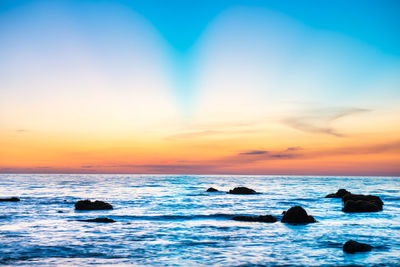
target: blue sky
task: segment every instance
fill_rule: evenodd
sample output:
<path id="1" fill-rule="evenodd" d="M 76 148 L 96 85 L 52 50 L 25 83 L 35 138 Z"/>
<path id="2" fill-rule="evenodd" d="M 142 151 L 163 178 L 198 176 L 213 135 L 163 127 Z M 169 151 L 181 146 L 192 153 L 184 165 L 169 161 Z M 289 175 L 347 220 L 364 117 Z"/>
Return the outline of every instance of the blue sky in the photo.
<path id="1" fill-rule="evenodd" d="M 198 153 L 209 160 L 218 155 L 227 159 L 232 155 L 247 155 L 245 151 L 286 151 L 287 147 L 302 147 L 305 154 L 319 155 L 317 148 L 348 152 L 350 144 L 359 143 L 358 151 L 369 151 L 368 147 L 389 147 L 383 143 L 397 144 L 400 108 L 400 1 L 278 1 L 207 0 L 197 1 L 147 0 L 134 1 L 49 0 L 0 0 L 0 135 L 3 147 L 8 147 L 0 158 L 9 163 L 5 167 L 22 166 L 20 157 L 38 159 L 34 149 L 41 144 L 49 148 L 39 165 L 59 156 L 59 163 L 70 148 L 57 143 L 67 139 L 74 144 L 68 153 L 83 155 L 85 149 L 94 154 L 104 143 L 110 146 L 107 151 L 119 158 L 143 159 L 142 166 L 159 165 L 169 161 L 174 167 L 184 158 L 194 158 Z M 398 151 L 377 155 L 375 163 L 383 161 L 393 174 L 398 163 Z M 336 158 L 319 166 L 320 171 L 350 162 L 337 152 L 331 152 Z M 135 147 L 129 155 L 121 154 L 124 148 L 115 148 L 114 140 L 122 140 Z M 82 159 L 70 159 L 83 165 L 100 166 L 100 162 L 86 162 Z M 130 161 L 106 165 L 131 166 Z M 257 159 L 260 174 L 266 167 Z M 348 169 L 355 170 L 361 163 L 357 162 Z M 108 153 L 99 152 L 104 162 Z M 50 138 L 56 143 L 44 142 Z M 363 164 L 372 160 L 365 158 Z M 152 158 L 154 152 L 159 158 Z M 381 169 L 374 167 L 374 173 Z"/>

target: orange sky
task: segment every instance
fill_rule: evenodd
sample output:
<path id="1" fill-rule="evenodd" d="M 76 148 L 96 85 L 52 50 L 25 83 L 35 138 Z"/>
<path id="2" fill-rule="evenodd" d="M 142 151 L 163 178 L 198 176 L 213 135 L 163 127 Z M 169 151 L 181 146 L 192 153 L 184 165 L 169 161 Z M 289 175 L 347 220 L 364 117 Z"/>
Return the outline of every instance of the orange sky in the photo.
<path id="1" fill-rule="evenodd" d="M 357 6 L 357 14 L 351 14 L 349 21 L 343 21 L 342 13 L 348 9 L 330 10 L 326 16 L 316 17 L 299 9 L 278 5 L 273 8 L 264 3 L 237 6 L 228 1 L 216 5 L 211 2 L 198 8 L 186 4 L 173 9 L 177 16 L 151 6 L 144 10 L 134 4 L 118 5 L 111 1 L 99 3 L 77 1 L 70 5 L 51 1 L 29 1 L 22 5 L 0 5 L 0 93 L 0 173 L 140 173 L 185 174 L 300 174 L 343 175 L 400 175 L 400 40 L 398 32 L 398 14 L 389 7 L 374 8 L 375 17 L 371 18 L 370 11 Z"/>

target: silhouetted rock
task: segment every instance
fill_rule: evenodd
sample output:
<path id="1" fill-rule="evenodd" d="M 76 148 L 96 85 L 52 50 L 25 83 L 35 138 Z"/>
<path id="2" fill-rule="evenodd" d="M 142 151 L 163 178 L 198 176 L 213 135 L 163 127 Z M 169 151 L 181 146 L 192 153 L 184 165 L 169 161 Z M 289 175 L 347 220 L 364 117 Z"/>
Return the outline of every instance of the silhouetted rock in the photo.
<path id="1" fill-rule="evenodd" d="M 362 195 L 347 193 L 349 194 L 345 194 L 342 198 L 342 200 L 344 203 L 349 200 L 358 201 L 358 200 L 365 201 L 374 202 L 376 205 L 381 206 L 384 204 L 380 197 L 372 195 Z"/>
<path id="2" fill-rule="evenodd" d="M 75 203 L 75 209 L 78 210 L 109 210 L 113 209 L 112 205 L 111 205 L 108 203 L 101 201 L 96 200 L 96 201 L 93 202 L 89 200 L 81 200 Z"/>
<path id="3" fill-rule="evenodd" d="M 343 251 L 347 253 L 351 253 L 362 252 L 370 251 L 372 250 L 372 246 L 369 245 L 364 243 L 360 243 L 353 240 L 348 240 L 343 246 Z"/>
<path id="4" fill-rule="evenodd" d="M 227 193 L 232 194 L 257 194 L 257 192 L 252 189 L 245 187 L 236 187 L 233 189 L 228 191 L 230 192 Z"/>
<path id="5" fill-rule="evenodd" d="M 236 216 L 232 218 L 233 220 L 240 221 L 257 222 L 264 222 L 273 223 L 277 221 L 277 220 L 274 216 L 270 215 L 263 215 L 259 216 Z"/>
<path id="6" fill-rule="evenodd" d="M 374 212 L 381 211 L 383 208 L 383 202 L 378 196 L 368 195 L 362 195 L 347 193 L 349 194 L 345 194 L 342 198 L 343 203 L 344 201 L 344 207 L 342 210 L 345 212 Z"/>
<path id="7" fill-rule="evenodd" d="M 112 223 L 116 222 L 115 220 L 104 217 L 98 217 L 100 218 L 90 219 L 84 219 L 78 220 L 76 221 L 89 222 L 106 223 Z"/>
<path id="8" fill-rule="evenodd" d="M 16 202 L 20 201 L 20 199 L 16 197 L 13 197 L 9 198 L 0 198 L 0 201 L 7 202 Z"/>
<path id="9" fill-rule="evenodd" d="M 344 204 L 342 211 L 351 213 L 360 212 L 375 212 L 380 211 L 382 210 L 382 206 L 375 203 L 376 202 L 370 201 L 365 201 L 359 200 L 355 201 L 351 200 L 347 200 Z"/>
<path id="10" fill-rule="evenodd" d="M 56 211 L 59 213 L 65 213 L 61 210 Z"/>
<path id="11" fill-rule="evenodd" d="M 340 189 L 335 193 L 326 195 L 325 198 L 341 198 L 345 195 L 349 193 L 351 194 L 350 192 L 345 189 Z"/>
<path id="12" fill-rule="evenodd" d="M 307 213 L 302 207 L 298 206 L 294 206 L 289 209 L 285 212 L 283 217 L 280 222 L 287 223 L 300 224 L 309 223 L 313 223 L 317 221 L 313 218 L 313 216 L 307 214 Z"/>
<path id="13" fill-rule="evenodd" d="M 212 187 L 209 188 L 205 191 L 208 192 L 218 192 L 220 191 Z"/>

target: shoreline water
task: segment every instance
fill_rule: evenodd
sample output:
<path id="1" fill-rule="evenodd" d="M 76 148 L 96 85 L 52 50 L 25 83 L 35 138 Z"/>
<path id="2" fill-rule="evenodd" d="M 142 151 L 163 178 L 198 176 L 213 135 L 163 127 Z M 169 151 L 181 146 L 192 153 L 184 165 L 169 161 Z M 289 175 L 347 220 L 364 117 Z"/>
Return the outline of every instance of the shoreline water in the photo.
<path id="1" fill-rule="evenodd" d="M 383 177 L 379 179 L 368 177 L 241 176 L 111 175 L 12 175 L 0 174 L 1 196 L 15 195 L 21 198 L 20 203 L 1 203 L 0 226 L 1 241 L 0 264 L 19 265 L 89 265 L 93 264 L 138 265 L 176 265 L 180 266 L 199 265 L 246 265 L 263 264 L 268 266 L 291 265 L 357 265 L 400 264 L 400 247 L 396 242 L 400 237 L 400 179 L 396 177 Z M 379 195 L 385 203 L 383 211 L 373 213 L 347 214 L 341 211 L 342 204 L 340 199 L 324 199 L 325 194 L 336 192 L 338 188 L 348 188 L 351 192 Z M 235 215 L 261 215 L 270 214 L 278 216 L 293 205 L 302 205 L 318 222 L 306 225 L 288 225 L 280 223 L 244 222 L 231 220 Z M 78 199 L 105 200 L 115 207 L 110 211 L 74 211 L 74 204 Z M 350 238 L 373 245 L 374 251 L 352 255 L 343 254 L 342 245 Z M 245 185 L 261 193 L 254 195 L 233 195 L 221 193 L 206 193 L 206 189 L 211 186 L 227 191 L 238 185 Z M 98 217 L 109 217 L 117 222 L 109 224 L 74 221 L 81 219 L 92 219 Z"/>

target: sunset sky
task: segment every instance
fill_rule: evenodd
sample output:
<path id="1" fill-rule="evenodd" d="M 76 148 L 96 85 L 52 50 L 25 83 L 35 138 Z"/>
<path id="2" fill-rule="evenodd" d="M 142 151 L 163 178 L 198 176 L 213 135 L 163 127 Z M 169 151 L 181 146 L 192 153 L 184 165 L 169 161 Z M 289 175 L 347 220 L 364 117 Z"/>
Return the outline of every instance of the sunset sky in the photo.
<path id="1" fill-rule="evenodd" d="M 156 0 L 108 1 L 74 0 L 46 1 L 0 0 L 0 173 L 106 173 L 229 174 L 400 175 L 400 1 L 308 1 L 208 0 L 188 1 Z"/>

